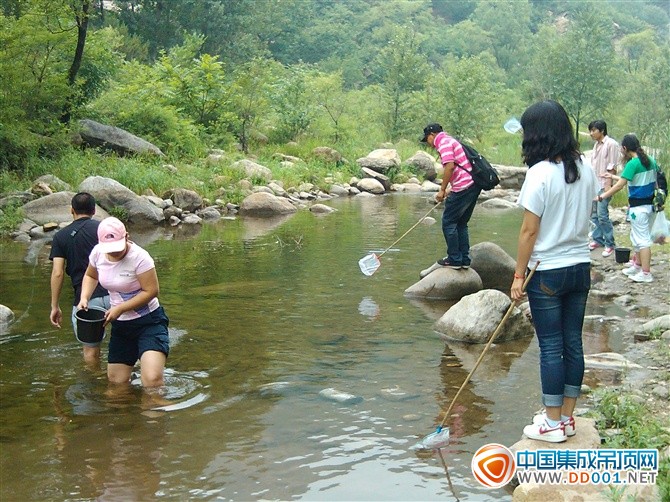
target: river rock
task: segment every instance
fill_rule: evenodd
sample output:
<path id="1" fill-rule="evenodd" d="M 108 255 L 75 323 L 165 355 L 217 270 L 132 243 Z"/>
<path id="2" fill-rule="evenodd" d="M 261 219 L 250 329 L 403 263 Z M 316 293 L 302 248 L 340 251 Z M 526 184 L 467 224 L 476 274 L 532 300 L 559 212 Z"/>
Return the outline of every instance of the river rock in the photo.
<path id="1" fill-rule="evenodd" d="M 337 390 L 333 388 L 327 388 L 320 391 L 319 395 L 325 399 L 339 403 L 344 404 L 355 404 L 359 403 L 363 401 L 362 397 L 351 394 Z"/>
<path id="2" fill-rule="evenodd" d="M 272 173 L 269 168 L 266 167 L 247 159 L 242 159 L 232 164 L 231 167 L 234 169 L 240 170 L 244 172 L 246 177 L 251 178 L 258 178 L 262 179 L 267 182 L 272 179 Z"/>
<path id="3" fill-rule="evenodd" d="M 670 329 L 670 313 L 665 315 L 661 316 L 644 323 L 642 327 L 645 332 L 648 332 L 656 330 L 666 331 L 666 330 Z"/>
<path id="4" fill-rule="evenodd" d="M 23 205 L 37 198 L 35 194 L 29 191 L 15 191 L 13 192 L 3 193 L 0 199 L 0 208 L 10 207 L 18 205 Z"/>
<path id="5" fill-rule="evenodd" d="M 494 210 L 501 210 L 516 209 L 519 207 L 516 203 L 499 198 L 491 198 L 481 203 L 481 207 L 484 208 Z"/>
<path id="6" fill-rule="evenodd" d="M 297 210 L 295 206 L 285 198 L 281 198 L 269 193 L 258 192 L 250 195 L 243 200 L 239 209 L 240 215 L 257 216 L 270 216 L 284 214 L 295 213 Z"/>
<path id="7" fill-rule="evenodd" d="M 194 212 L 203 207 L 203 199 L 199 194 L 192 190 L 181 188 L 176 188 L 168 191 L 167 193 L 163 194 L 163 199 L 169 199 L 173 201 L 175 205 L 185 211 Z"/>
<path id="8" fill-rule="evenodd" d="M 72 197 L 76 194 L 73 192 L 56 192 L 56 193 L 42 197 L 27 203 L 23 207 L 24 215 L 37 224 L 42 225 L 50 222 L 54 222 L 58 223 L 65 222 L 69 223 L 73 221 L 70 211 Z M 102 220 L 110 215 L 97 204 L 94 219 Z"/>
<path id="9" fill-rule="evenodd" d="M 371 152 L 365 157 L 360 158 L 356 160 L 357 164 L 362 168 L 368 168 L 382 174 L 386 174 L 390 169 L 401 166 L 401 160 L 398 152 L 394 149 L 378 149 Z"/>
<path id="10" fill-rule="evenodd" d="M 157 146 L 122 129 L 112 126 L 105 125 L 89 119 L 79 120 L 80 129 L 79 133 L 84 143 L 96 147 L 101 147 L 109 149 L 123 155 L 130 153 L 147 154 L 147 153 L 164 157 L 163 153 Z"/>
<path id="11" fill-rule="evenodd" d="M 435 180 L 437 173 L 435 163 L 436 165 L 435 159 L 425 151 L 419 150 L 412 156 L 405 161 L 404 164 L 410 167 L 414 171 L 421 174 L 424 179 L 431 181 Z"/>
<path id="12" fill-rule="evenodd" d="M 336 184 L 335 184 L 330 187 L 329 192 L 331 195 L 340 196 L 346 196 L 350 195 L 349 188 Z"/>
<path id="13" fill-rule="evenodd" d="M 501 292 L 490 288 L 464 297 L 447 311 L 435 324 L 435 329 L 447 340 L 455 340 L 470 343 L 486 343 L 508 310 L 511 303 L 510 297 Z M 532 326 L 520 308 L 514 307 L 511 314 L 496 337 L 495 342 L 499 343 L 525 337 L 533 336 L 534 331 Z"/>
<path id="14" fill-rule="evenodd" d="M 331 207 L 324 204 L 314 204 L 308 209 L 312 212 L 316 214 L 328 214 L 336 211 L 336 209 Z"/>
<path id="15" fill-rule="evenodd" d="M 93 195 L 96 199 L 99 205 L 108 211 L 112 211 L 115 207 L 120 207 L 127 211 L 129 222 L 137 224 L 155 224 L 164 221 L 164 215 L 162 210 L 157 207 L 144 197 L 138 195 L 114 179 L 97 176 L 92 176 L 85 179 L 79 186 L 79 191 L 84 191 Z"/>
<path id="16" fill-rule="evenodd" d="M 465 269 L 455 270 L 444 266 L 428 275 L 404 291 L 405 296 L 417 298 L 452 300 L 458 300 L 465 296 L 476 292 L 482 289 L 482 281 L 478 274 L 472 269 Z"/>
<path id="17" fill-rule="evenodd" d="M 0 335 L 7 334 L 9 326 L 13 323 L 15 319 L 15 315 L 11 309 L 5 306 L 0 304 Z"/>
<path id="18" fill-rule="evenodd" d="M 494 165 L 500 179 L 499 187 L 506 189 L 512 189 L 519 190 L 521 187 L 525 178 L 526 173 L 528 169 L 525 167 Z"/>
<path id="19" fill-rule="evenodd" d="M 386 176 L 371 169 L 366 167 L 361 168 L 366 178 L 372 178 L 380 182 L 383 186 L 385 191 L 389 191 L 391 187 L 390 179 Z"/>
<path id="20" fill-rule="evenodd" d="M 626 359 L 623 355 L 617 353 L 610 352 L 606 353 L 601 353 L 585 355 L 584 357 L 585 367 L 589 368 L 604 369 L 620 371 L 627 369 L 641 368 L 641 366 Z"/>
<path id="21" fill-rule="evenodd" d="M 61 180 L 54 175 L 50 174 L 46 174 L 41 176 L 34 180 L 33 185 L 37 184 L 42 183 L 46 184 L 53 192 L 66 191 L 72 191 L 72 187 L 67 183 Z"/>
<path id="22" fill-rule="evenodd" d="M 221 212 L 216 207 L 210 206 L 197 211 L 196 214 L 204 220 L 211 221 L 215 221 L 221 218 Z"/>
<path id="23" fill-rule="evenodd" d="M 510 290 L 516 263 L 514 259 L 498 245 L 491 242 L 482 242 L 470 247 L 471 267 L 480 275 L 484 289 L 496 289 L 500 291 L 507 292 Z"/>
<path id="24" fill-rule="evenodd" d="M 368 193 L 375 194 L 383 194 L 386 190 L 381 182 L 376 179 L 372 178 L 364 178 L 359 181 L 357 185 L 358 189 Z"/>
<path id="25" fill-rule="evenodd" d="M 421 185 L 421 192 L 438 192 L 440 189 L 440 185 L 431 181 L 427 180 L 425 180 Z"/>

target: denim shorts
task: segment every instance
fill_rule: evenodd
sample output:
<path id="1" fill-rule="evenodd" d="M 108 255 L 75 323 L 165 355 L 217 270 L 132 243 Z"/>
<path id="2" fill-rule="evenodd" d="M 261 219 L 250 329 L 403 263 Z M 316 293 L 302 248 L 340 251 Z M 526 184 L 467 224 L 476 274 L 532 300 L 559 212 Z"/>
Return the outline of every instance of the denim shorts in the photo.
<path id="1" fill-rule="evenodd" d="M 110 302 L 110 298 L 107 294 L 106 296 L 91 298 L 88 303 L 88 307 L 96 307 L 103 308 L 108 311 L 111 307 Z M 72 313 L 71 317 L 75 338 L 77 338 L 77 320 L 75 314 L 77 311 L 77 306 L 75 305 L 72 309 Z M 102 342 L 92 343 L 80 342 L 83 346 L 90 347 L 99 347 Z"/>
<path id="2" fill-rule="evenodd" d="M 115 364 L 124 364 L 133 367 L 137 361 L 146 351 L 156 351 L 164 353 L 167 357 L 169 353 L 169 339 L 168 330 L 169 320 L 164 311 L 163 306 L 142 317 L 126 321 L 117 320 L 112 322 L 111 338 L 109 344 L 108 363 Z"/>

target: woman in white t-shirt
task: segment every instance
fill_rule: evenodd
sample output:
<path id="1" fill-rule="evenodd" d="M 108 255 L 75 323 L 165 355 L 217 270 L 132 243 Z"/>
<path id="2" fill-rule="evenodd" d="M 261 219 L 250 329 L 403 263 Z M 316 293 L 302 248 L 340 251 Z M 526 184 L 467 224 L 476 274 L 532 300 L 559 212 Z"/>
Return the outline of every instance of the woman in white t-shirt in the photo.
<path id="1" fill-rule="evenodd" d="M 141 380 L 144 387 L 161 387 L 164 383 L 164 369 L 169 350 L 168 319 L 158 300 L 159 284 L 153 259 L 144 249 L 129 240 L 125 225 L 118 218 L 110 217 L 103 220 L 98 227 L 98 243 L 91 252 L 88 267 L 83 280 L 81 298 L 78 308 L 87 309 L 89 299 L 98 282 L 109 291 L 111 307 L 105 314 L 105 324 L 112 323 L 108 355 L 108 378 L 111 383 L 129 383 L 134 365 L 140 359 L 141 367 Z"/>
<path id="2" fill-rule="evenodd" d="M 510 296 L 516 301 L 523 296 L 522 286 L 528 268 L 538 266 L 527 287 L 529 302 L 540 349 L 540 371 L 544 412 L 533 419 L 533 424 L 525 427 L 523 432 L 528 438 L 551 442 L 561 442 L 575 434 L 574 408 L 580 392 L 584 371 L 584 359 L 582 341 L 582 328 L 586 303 L 590 287 L 590 253 L 588 245 L 589 224 L 593 200 L 599 189 L 593 170 L 580 153 L 568 115 L 560 104 L 554 101 L 543 101 L 530 106 L 521 117 L 523 132 L 522 152 L 524 160 L 529 168 L 517 202 L 525 210 L 519 237 L 516 266 Z"/>

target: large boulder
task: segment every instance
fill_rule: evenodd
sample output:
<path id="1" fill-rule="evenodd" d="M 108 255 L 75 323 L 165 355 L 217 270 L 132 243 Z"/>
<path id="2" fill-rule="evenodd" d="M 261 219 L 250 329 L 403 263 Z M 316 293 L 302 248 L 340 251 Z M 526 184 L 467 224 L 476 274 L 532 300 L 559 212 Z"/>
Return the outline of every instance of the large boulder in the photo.
<path id="1" fill-rule="evenodd" d="M 259 217 L 266 216 L 273 216 L 293 213 L 297 211 L 296 207 L 288 200 L 285 198 L 278 197 L 272 194 L 264 192 L 256 192 L 245 198 L 240 205 L 239 211 L 240 215 L 255 216 Z"/>
<path id="2" fill-rule="evenodd" d="M 40 225 L 53 222 L 57 223 L 72 222 L 72 215 L 70 211 L 72 197 L 76 194 L 73 192 L 56 192 L 56 193 L 42 197 L 27 203 L 23 207 L 25 217 Z M 96 205 L 95 219 L 102 220 L 110 215 L 99 205 Z"/>
<path id="3" fill-rule="evenodd" d="M 113 126 L 105 125 L 89 119 L 79 120 L 80 129 L 79 134 L 85 144 L 96 147 L 101 147 L 112 150 L 122 155 L 131 153 L 138 154 L 148 154 L 164 156 L 163 152 L 155 145 L 124 130 Z"/>
<path id="4" fill-rule="evenodd" d="M 272 173 L 270 169 L 266 167 L 247 159 L 243 159 L 236 162 L 231 165 L 232 168 L 244 171 L 246 177 L 251 178 L 260 178 L 266 181 L 270 181 L 272 178 Z"/>
<path id="5" fill-rule="evenodd" d="M 434 271 L 413 285 L 406 289 L 404 293 L 407 297 L 431 299 L 452 300 L 459 300 L 463 297 L 481 290 L 482 288 L 482 281 L 478 274 L 472 269 L 466 269 L 456 270 L 445 267 L 439 269 Z"/>
<path id="6" fill-rule="evenodd" d="M 491 242 L 482 242 L 470 247 L 471 267 L 480 275 L 484 289 L 495 289 L 505 292 L 509 292 L 511 286 L 516 263 L 514 259 L 498 245 Z"/>
<path id="7" fill-rule="evenodd" d="M 378 149 L 371 152 L 365 157 L 357 159 L 356 161 L 361 168 L 368 168 L 379 173 L 383 174 L 387 173 L 390 169 L 400 166 L 401 160 L 398 152 L 394 149 Z"/>
<path id="8" fill-rule="evenodd" d="M 173 201 L 174 205 L 185 211 L 194 212 L 203 207 L 203 200 L 201 196 L 194 191 L 182 188 L 178 188 L 167 191 L 169 192 L 163 194 L 163 199 L 169 199 Z"/>
<path id="9" fill-rule="evenodd" d="M 85 179 L 79 186 L 79 191 L 84 191 L 93 195 L 96 199 L 99 205 L 103 207 L 106 211 L 111 211 L 115 208 L 123 208 L 127 213 L 129 222 L 135 224 L 155 224 L 164 221 L 164 216 L 163 211 L 150 202 L 149 200 L 136 194 L 125 186 L 113 179 L 97 176 L 92 176 Z"/>
<path id="10" fill-rule="evenodd" d="M 418 151 L 404 162 L 404 164 L 410 167 L 415 172 L 422 175 L 424 179 L 431 181 L 435 180 L 437 175 L 435 158 L 428 153 L 422 150 Z"/>
<path id="11" fill-rule="evenodd" d="M 374 178 L 362 178 L 357 184 L 357 189 L 374 194 L 383 194 L 386 190 L 384 186 L 381 182 Z"/>
<path id="12" fill-rule="evenodd" d="M 523 183 L 528 168 L 524 167 L 494 165 L 500 179 L 499 187 L 507 189 L 520 189 Z"/>
<path id="13" fill-rule="evenodd" d="M 499 324 L 510 307 L 511 301 L 509 297 L 500 291 L 487 289 L 463 297 L 460 301 L 451 307 L 435 324 L 435 328 L 445 340 L 454 340 L 469 343 L 486 343 Z M 511 314 L 505 324 L 496 337 L 495 342 L 499 343 L 533 335 L 534 331 L 530 322 L 519 308 L 514 307 Z"/>
<path id="14" fill-rule="evenodd" d="M 390 179 L 386 176 L 378 172 L 368 168 L 363 167 L 362 170 L 364 174 L 364 178 L 372 178 L 380 182 L 384 186 L 385 191 L 389 191 L 391 187 Z"/>

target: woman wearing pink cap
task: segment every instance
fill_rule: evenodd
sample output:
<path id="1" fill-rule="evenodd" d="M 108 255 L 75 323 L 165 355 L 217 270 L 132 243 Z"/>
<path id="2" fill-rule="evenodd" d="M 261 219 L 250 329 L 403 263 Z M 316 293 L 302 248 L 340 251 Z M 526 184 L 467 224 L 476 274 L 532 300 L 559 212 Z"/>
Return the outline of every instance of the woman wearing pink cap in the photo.
<path id="1" fill-rule="evenodd" d="M 98 282 L 109 291 L 111 307 L 106 313 L 105 324 L 112 323 L 108 355 L 108 380 L 113 383 L 126 383 L 130 381 L 132 370 L 139 358 L 141 365 L 141 380 L 144 387 L 158 387 L 164 384 L 163 378 L 166 359 L 169 353 L 168 319 L 158 301 L 159 285 L 154 263 L 148 252 L 129 240 L 125 225 L 115 217 L 103 219 L 98 228 L 98 244 L 92 249 L 87 270 L 83 280 L 81 298 L 78 308 L 87 309 L 90 297 Z"/>

